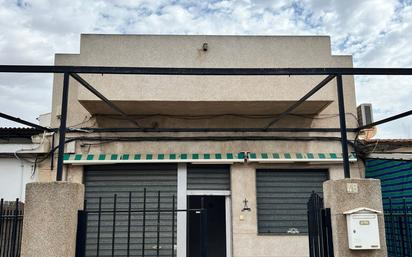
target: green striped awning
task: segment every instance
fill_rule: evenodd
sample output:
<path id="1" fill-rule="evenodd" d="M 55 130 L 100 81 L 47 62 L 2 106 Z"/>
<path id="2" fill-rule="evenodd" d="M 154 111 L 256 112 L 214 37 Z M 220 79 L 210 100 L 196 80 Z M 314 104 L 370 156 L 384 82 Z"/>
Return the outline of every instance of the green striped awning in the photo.
<path id="1" fill-rule="evenodd" d="M 283 153 L 276 153 L 278 152 L 270 153 L 252 153 L 254 152 L 248 154 L 248 161 L 251 162 L 255 161 L 256 162 L 277 162 L 275 161 L 284 162 L 305 162 L 312 161 L 321 162 L 325 161 L 332 162 L 342 162 L 343 158 L 341 153 Z M 353 154 L 349 154 L 349 161 L 357 161 L 357 157 Z"/>
<path id="2" fill-rule="evenodd" d="M 154 153 L 114 153 L 110 154 L 102 153 L 76 154 L 64 154 L 64 163 L 69 164 L 88 164 L 111 163 L 159 163 L 163 162 L 170 163 L 184 162 L 213 163 L 220 163 L 251 162 L 263 162 L 274 163 L 279 162 L 283 163 L 294 162 L 342 162 L 342 154 L 338 153 L 279 153 L 275 152 L 271 153 L 267 152 L 262 153 L 246 152 L 241 152 L 237 153 Z M 350 156 L 350 161 L 357 161 L 356 157 L 352 154 Z"/>

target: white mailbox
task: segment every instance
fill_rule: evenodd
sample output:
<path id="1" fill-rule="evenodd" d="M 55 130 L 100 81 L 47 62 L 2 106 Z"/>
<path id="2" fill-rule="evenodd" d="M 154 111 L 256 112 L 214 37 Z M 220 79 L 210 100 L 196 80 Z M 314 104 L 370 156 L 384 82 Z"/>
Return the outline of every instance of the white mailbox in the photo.
<path id="1" fill-rule="evenodd" d="M 378 220 L 378 214 L 382 212 L 375 210 L 363 207 L 360 208 L 358 208 L 344 212 L 346 216 L 348 233 L 349 248 L 353 250 L 363 250 L 380 249 L 380 242 Z"/>

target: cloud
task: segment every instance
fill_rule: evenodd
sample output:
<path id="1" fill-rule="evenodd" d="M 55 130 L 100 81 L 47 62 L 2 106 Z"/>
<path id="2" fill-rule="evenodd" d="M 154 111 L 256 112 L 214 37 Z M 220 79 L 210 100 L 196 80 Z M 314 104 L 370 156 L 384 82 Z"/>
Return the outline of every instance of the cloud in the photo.
<path id="1" fill-rule="evenodd" d="M 80 33 L 214 34 L 248 35 L 331 35 L 333 54 L 353 54 L 355 67 L 412 67 L 412 50 L 410 46 L 412 38 L 412 0 L 345 0 L 296 0 L 292 1 L 238 0 L 212 0 L 208 1 L 182 0 L 121 0 L 113 1 L 61 0 L 57 1 L 47 0 L 20 1 L 0 0 L 0 61 L 9 64 L 52 64 L 55 53 L 75 53 L 79 51 Z M 33 121 L 40 114 L 50 110 L 51 102 L 51 76 L 42 76 L 28 75 L 22 76 L 0 75 L 0 110 Z M 412 108 L 411 77 L 387 77 L 356 77 L 358 103 L 372 102 L 375 112 L 375 119 L 383 118 Z M 379 128 L 379 137 L 410 137 L 412 133 L 411 118 L 406 118 Z M 0 126 L 13 125 L 7 122 L 0 121 Z"/>

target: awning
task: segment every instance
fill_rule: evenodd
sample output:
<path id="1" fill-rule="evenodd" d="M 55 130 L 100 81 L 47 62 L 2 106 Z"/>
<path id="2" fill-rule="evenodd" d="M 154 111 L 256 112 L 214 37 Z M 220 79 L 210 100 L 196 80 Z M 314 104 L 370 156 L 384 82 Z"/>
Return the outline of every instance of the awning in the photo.
<path id="1" fill-rule="evenodd" d="M 338 153 L 277 153 L 279 152 L 269 153 L 240 152 L 238 153 L 156 153 L 113 153 L 109 154 L 105 153 L 83 154 L 64 154 L 64 164 L 71 164 L 87 165 L 96 164 L 134 163 L 219 163 L 239 163 L 248 162 L 271 163 L 284 163 L 307 162 L 321 162 L 338 163 L 343 161 L 342 154 Z M 350 161 L 358 161 L 354 154 L 350 154 Z"/>

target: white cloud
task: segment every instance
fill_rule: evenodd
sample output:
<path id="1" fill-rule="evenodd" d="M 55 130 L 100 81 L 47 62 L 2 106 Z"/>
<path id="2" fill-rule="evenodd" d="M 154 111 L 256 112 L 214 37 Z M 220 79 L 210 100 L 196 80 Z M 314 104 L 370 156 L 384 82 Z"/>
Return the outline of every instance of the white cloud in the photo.
<path id="1" fill-rule="evenodd" d="M 412 67 L 412 50 L 411 46 L 412 34 L 412 1 L 408 0 L 345 0 L 296 0 L 292 1 L 238 0 L 214 0 L 208 1 L 186 0 L 121 0 L 113 1 L 61 0 L 57 1 L 47 0 L 20 1 L 0 0 L 0 61 L 9 64 L 52 64 L 55 52 L 79 52 L 79 33 L 144 33 L 167 34 L 273 34 L 277 35 L 298 34 L 314 34 L 331 35 L 333 54 L 353 54 L 356 67 Z M 0 80 L 0 110 L 33 121 L 37 115 L 50 109 L 51 85 L 50 76 L 36 77 L 29 75 L 24 79 L 1 75 Z M 373 102 L 376 119 L 383 118 L 412 108 L 410 101 L 412 94 L 412 77 L 357 77 L 357 102 Z M 379 137 L 410 137 L 412 133 L 411 119 L 403 119 L 392 124 L 380 127 Z M 10 124 L 0 120 L 0 125 Z"/>

